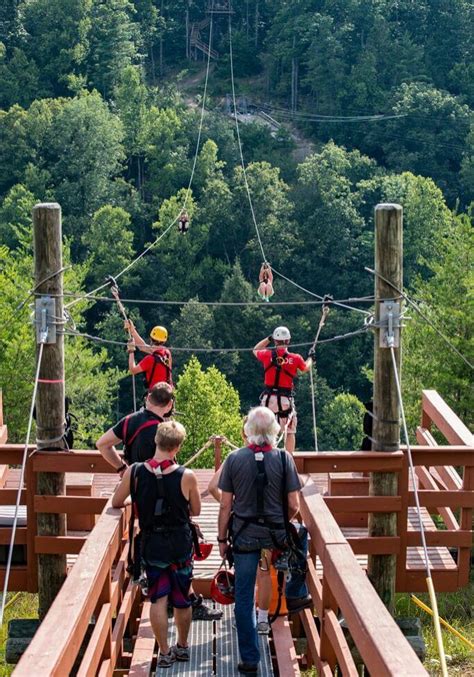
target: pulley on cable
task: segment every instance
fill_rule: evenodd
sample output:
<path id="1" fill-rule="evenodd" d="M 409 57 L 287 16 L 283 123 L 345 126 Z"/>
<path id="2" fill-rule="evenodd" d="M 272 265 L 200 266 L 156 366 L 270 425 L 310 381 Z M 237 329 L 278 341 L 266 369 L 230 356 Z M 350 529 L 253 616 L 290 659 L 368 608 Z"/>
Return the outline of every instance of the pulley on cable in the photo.
<path id="1" fill-rule="evenodd" d="M 315 358 L 315 354 L 316 348 L 322 328 L 324 327 L 330 309 L 330 305 L 333 300 L 333 296 L 326 294 L 323 299 L 321 316 L 315 338 L 311 347 L 308 352 L 308 357 Z M 312 407 L 313 429 L 315 451 L 319 451 L 318 447 L 317 426 L 314 379 L 313 366 L 311 364 L 310 373 L 311 403 Z"/>

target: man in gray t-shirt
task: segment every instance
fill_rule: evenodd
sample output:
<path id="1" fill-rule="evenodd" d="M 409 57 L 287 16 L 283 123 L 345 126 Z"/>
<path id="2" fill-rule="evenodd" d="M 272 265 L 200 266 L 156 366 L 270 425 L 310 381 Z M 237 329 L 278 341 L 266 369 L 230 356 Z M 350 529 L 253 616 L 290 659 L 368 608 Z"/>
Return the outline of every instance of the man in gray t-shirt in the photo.
<path id="1" fill-rule="evenodd" d="M 241 662 L 238 669 L 241 674 L 257 674 L 260 659 L 254 602 L 256 575 L 261 549 L 276 547 L 276 543 L 284 545 L 286 540 L 285 518 L 283 504 L 283 491 L 286 495 L 289 519 L 294 517 L 299 509 L 300 480 L 292 456 L 283 451 L 286 469 L 286 477 L 283 487 L 283 474 L 282 453 L 274 448 L 280 428 L 273 412 L 265 407 L 256 407 L 250 411 L 244 429 L 249 446 L 231 453 L 224 464 L 218 486 L 222 493 L 218 523 L 218 540 L 221 557 L 225 556 L 228 545 L 228 531 L 230 516 L 234 513 L 232 529 L 234 538 L 235 594 L 235 614 Z M 300 600 L 308 604 L 306 587 L 303 582 Z M 258 481 L 259 461 L 263 462 L 264 472 Z"/>
<path id="2" fill-rule="evenodd" d="M 235 536 L 242 530 L 234 545 L 237 550 L 245 551 L 275 547 L 275 540 L 280 543 L 284 542 L 286 534 L 284 524 L 282 497 L 283 489 L 287 495 L 300 490 L 301 484 L 293 458 L 287 451 L 272 449 L 262 453 L 267 482 L 263 494 L 263 509 L 266 522 L 274 524 L 271 535 L 270 528 L 249 522 L 244 528 L 242 518 L 255 518 L 258 512 L 257 489 L 256 484 L 257 472 L 256 453 L 251 447 L 245 447 L 231 453 L 225 462 L 219 482 L 218 488 L 233 495 L 233 532 Z M 282 454 L 284 454 L 286 465 L 286 476 L 285 487 L 283 487 L 283 463 Z"/>

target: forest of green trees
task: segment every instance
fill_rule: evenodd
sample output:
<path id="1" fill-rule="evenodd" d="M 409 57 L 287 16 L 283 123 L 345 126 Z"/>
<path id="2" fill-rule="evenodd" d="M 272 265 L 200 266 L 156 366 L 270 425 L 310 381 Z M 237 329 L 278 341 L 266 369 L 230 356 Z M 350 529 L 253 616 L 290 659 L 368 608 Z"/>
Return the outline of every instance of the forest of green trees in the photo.
<path id="1" fill-rule="evenodd" d="M 407 292 L 461 353 L 472 361 L 472 216 L 474 196 L 474 108 L 473 7 L 467 0 L 240 0 L 231 18 L 236 91 L 283 123 L 278 132 L 254 121 L 240 126 L 249 189 L 264 248 L 273 267 L 304 288 L 339 299 L 372 295 L 374 281 L 364 268 L 373 264 L 373 206 L 382 201 L 400 202 L 404 209 L 404 281 Z M 3 0 L 0 9 L 0 377 L 11 440 L 24 438 L 35 356 L 29 304 L 21 304 L 32 287 L 31 207 L 39 201 L 58 201 L 63 211 L 65 290 L 72 295 L 102 285 L 106 276 L 118 273 L 176 219 L 186 194 L 197 145 L 207 57 L 190 47 L 191 28 L 206 18 L 206 0 Z M 168 326 L 172 348 L 249 348 L 283 322 L 289 326 L 296 343 L 311 342 L 322 312 L 319 305 L 202 305 L 201 301 L 255 301 L 262 257 L 248 202 L 233 120 L 226 112 L 226 96 L 231 92 L 228 16 L 214 16 L 212 46 L 219 55 L 211 64 L 202 133 L 187 209 L 192 220 L 189 234 L 184 238 L 175 227 L 119 280 L 124 298 L 189 302 L 181 304 L 126 304 L 141 333 L 158 323 Z M 261 368 L 249 352 L 196 352 L 181 350 L 174 353 L 179 408 L 185 424 L 195 430 L 189 450 L 220 431 L 238 441 L 239 413 L 258 401 L 262 380 Z M 373 337 L 368 333 L 344 341 L 322 344 L 317 349 L 317 405 L 320 448 L 357 448 L 361 439 L 362 403 L 371 397 Z M 116 417 L 132 408 L 125 347 L 68 336 L 66 340 L 67 391 L 78 420 L 77 443 L 90 444 Z M 411 427 L 418 419 L 421 388 L 436 388 L 467 424 L 472 423 L 473 400 L 470 369 L 413 310 L 403 332 L 403 388 Z M 113 302 L 81 301 L 70 308 L 77 331 L 121 343 L 126 340 L 121 318 Z M 299 449 L 312 449 L 310 389 L 307 375 L 298 381 Z M 364 314 L 334 306 L 321 339 L 363 328 Z M 310 301 L 315 299 L 276 275 L 274 301 Z M 209 26 L 203 26 L 200 39 L 209 41 Z M 301 157 L 301 139 L 310 150 Z"/>

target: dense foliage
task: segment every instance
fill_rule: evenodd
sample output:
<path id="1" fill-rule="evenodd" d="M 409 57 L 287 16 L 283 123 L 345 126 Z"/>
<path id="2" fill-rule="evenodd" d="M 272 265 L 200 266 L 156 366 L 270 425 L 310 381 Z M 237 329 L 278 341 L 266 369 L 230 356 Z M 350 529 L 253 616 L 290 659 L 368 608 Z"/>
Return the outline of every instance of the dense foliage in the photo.
<path id="1" fill-rule="evenodd" d="M 373 206 L 380 201 L 399 201 L 405 208 L 405 285 L 462 352 L 468 354 L 473 334 L 466 299 L 472 291 L 469 202 L 474 198 L 472 7 L 466 0 L 412 1 L 399 0 L 250 0 L 234 4 L 233 43 L 237 88 L 253 102 L 266 101 L 273 117 L 285 123 L 278 131 L 251 120 L 240 126 L 248 184 L 265 252 L 274 267 L 306 289 L 342 299 L 372 294 L 373 280 L 363 269 L 373 263 Z M 203 0 L 5 0 L 0 7 L 0 270 L 2 286 L 0 374 L 12 440 L 22 437 L 34 357 L 27 307 L 15 310 L 29 288 L 32 265 L 30 209 L 37 200 L 57 200 L 62 205 L 66 252 L 74 267 L 65 279 L 68 293 L 101 285 L 106 275 L 117 273 L 175 221 L 185 198 L 197 143 L 204 71 L 186 37 L 186 28 L 206 18 Z M 227 16 L 216 16 L 212 42 L 220 57 L 209 75 L 210 92 L 187 209 L 192 222 L 188 236 L 180 235 L 175 225 L 120 281 L 124 297 L 191 303 L 159 305 L 132 303 L 127 306 L 141 333 L 158 323 L 169 326 L 171 346 L 183 348 L 249 348 L 281 322 L 289 325 L 296 343 L 312 341 L 321 315 L 319 305 L 204 305 L 199 302 L 257 302 L 256 288 L 262 256 L 249 207 L 233 122 L 225 113 L 224 96 L 230 91 Z M 372 337 L 367 335 L 318 347 L 317 401 L 320 448 L 350 448 L 358 444 L 360 403 L 371 396 Z M 257 401 L 262 381 L 261 368 L 249 352 L 199 352 L 199 363 L 189 360 L 193 351 L 175 353 L 176 378 L 181 373 L 180 392 L 210 393 L 213 414 L 204 426 L 193 421 L 188 447 L 200 446 L 211 433 L 237 430 L 233 387 L 238 391 L 242 412 Z M 67 337 L 68 389 L 80 421 L 79 439 L 89 444 L 107 421 L 130 408 L 130 378 L 122 378 L 127 363 L 124 348 Z M 441 343 L 433 356 L 434 331 L 416 317 L 406 330 L 404 380 L 411 424 L 415 423 L 421 387 L 436 387 L 468 423 L 472 410 L 466 365 Z M 122 323 L 114 304 L 82 302 L 74 307 L 78 330 L 124 342 Z M 298 386 L 299 448 L 313 448 L 308 378 L 302 377 Z M 349 332 L 363 326 L 362 314 L 334 307 L 321 338 Z M 276 276 L 274 301 L 312 300 L 299 288 Z M 232 401 L 222 425 L 216 411 L 228 394 Z M 182 394 L 184 419 L 190 416 L 190 398 Z M 374 114 L 383 116 L 375 121 L 362 118 Z M 208 41 L 206 25 L 200 37 Z"/>

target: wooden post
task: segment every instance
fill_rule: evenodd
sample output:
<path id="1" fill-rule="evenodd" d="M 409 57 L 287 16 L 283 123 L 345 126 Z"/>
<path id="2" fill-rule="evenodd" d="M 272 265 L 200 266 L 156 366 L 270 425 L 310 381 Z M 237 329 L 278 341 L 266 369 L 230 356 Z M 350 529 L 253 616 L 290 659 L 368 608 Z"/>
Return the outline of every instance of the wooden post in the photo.
<path id="1" fill-rule="evenodd" d="M 52 450 L 61 450 L 65 448 L 65 441 L 60 437 L 64 434 L 65 412 L 64 364 L 64 338 L 58 331 L 63 326 L 56 324 L 55 343 L 44 343 L 40 377 L 49 383 L 39 381 L 36 405 L 37 439 L 38 448 Z M 62 235 L 60 206 L 55 203 L 36 204 L 33 210 L 34 246 L 35 258 L 35 280 L 37 293 L 51 295 L 54 299 L 54 322 L 63 317 Z M 39 556 L 38 579 L 39 605 L 39 617 L 43 618 L 54 600 L 66 576 L 66 555 L 43 555 Z M 38 494 L 51 495 L 65 495 L 65 473 L 38 473 Z M 65 515 L 51 514 L 38 514 L 38 534 L 49 536 L 64 536 L 66 532 Z M 37 312 L 37 323 L 40 316 Z"/>
<path id="2" fill-rule="evenodd" d="M 214 467 L 216 473 L 222 464 L 222 436 L 214 436 L 214 452 L 215 456 L 214 461 Z"/>
<path id="3" fill-rule="evenodd" d="M 385 330 L 375 327 L 374 358 L 373 417 L 372 450 L 377 451 L 394 451 L 400 448 L 400 412 L 390 348 L 380 346 L 380 334 Z M 375 209 L 375 271 L 401 289 L 403 284 L 402 262 L 403 252 L 402 206 L 395 204 L 378 204 Z M 369 578 L 389 611 L 393 612 L 395 591 L 396 563 L 396 555 L 368 555 L 368 568 Z M 396 536 L 397 530 L 396 513 L 370 513 L 369 518 L 369 536 Z M 390 496 L 397 495 L 397 475 L 393 473 L 370 473 L 369 495 Z M 375 280 L 375 319 L 377 325 L 380 319 L 383 299 L 397 299 L 398 293 L 377 274 Z M 398 371 L 400 367 L 400 348 L 396 347 L 395 352 Z"/>

